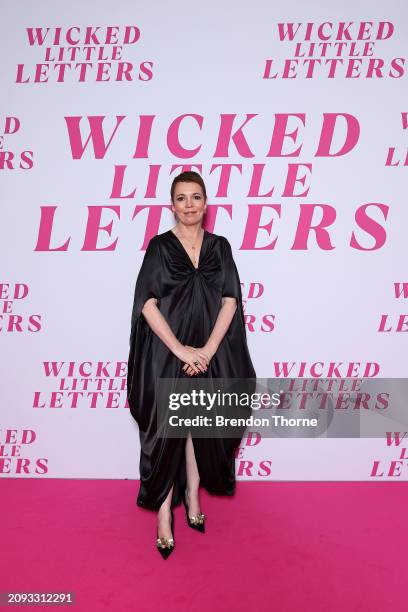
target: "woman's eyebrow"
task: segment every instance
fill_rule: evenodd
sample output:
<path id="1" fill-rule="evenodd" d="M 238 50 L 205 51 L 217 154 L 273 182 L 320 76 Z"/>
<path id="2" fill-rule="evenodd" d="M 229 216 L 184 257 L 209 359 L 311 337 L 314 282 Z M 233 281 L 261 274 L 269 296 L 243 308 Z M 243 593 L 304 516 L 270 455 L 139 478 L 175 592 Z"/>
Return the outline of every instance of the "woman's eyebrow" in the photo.
<path id="1" fill-rule="evenodd" d="M 198 192 L 195 192 L 191 195 L 202 195 Z M 180 196 L 181 195 L 186 195 L 183 193 L 178 193 L 176 197 Z"/>

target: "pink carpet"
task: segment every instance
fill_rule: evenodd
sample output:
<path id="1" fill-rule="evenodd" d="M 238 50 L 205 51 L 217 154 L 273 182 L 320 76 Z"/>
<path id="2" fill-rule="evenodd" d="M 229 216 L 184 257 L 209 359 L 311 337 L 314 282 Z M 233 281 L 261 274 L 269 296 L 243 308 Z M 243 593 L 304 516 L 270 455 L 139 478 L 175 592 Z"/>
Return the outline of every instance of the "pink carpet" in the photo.
<path id="1" fill-rule="evenodd" d="M 1 483 L 1 548 L 0 591 L 75 591 L 76 597 L 75 612 L 172 610 L 212 611 L 218 606 L 228 611 L 371 611 L 407 610 L 405 591 L 408 524 L 406 516 L 408 483 L 306 483 L 296 482 L 250 483 L 238 482 L 235 498 L 212 497 L 202 490 L 202 510 L 207 516 L 207 532 L 204 536 L 186 527 L 183 506 L 175 511 L 176 550 L 165 562 L 155 548 L 155 513 L 140 509 L 135 504 L 138 481 L 34 479 L 3 479 Z M 55 607 L 36 606 L 35 610 L 49 610 Z M 26 610 L 30 607 L 14 606 L 14 610 Z"/>

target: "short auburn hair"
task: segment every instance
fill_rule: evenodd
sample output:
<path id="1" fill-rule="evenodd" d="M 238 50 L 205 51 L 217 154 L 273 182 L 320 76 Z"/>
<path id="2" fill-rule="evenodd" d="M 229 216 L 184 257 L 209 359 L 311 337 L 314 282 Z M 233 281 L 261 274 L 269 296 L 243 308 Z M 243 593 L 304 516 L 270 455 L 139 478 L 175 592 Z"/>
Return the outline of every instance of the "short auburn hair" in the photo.
<path id="1" fill-rule="evenodd" d="M 172 203 L 174 203 L 174 193 L 176 184 L 182 182 L 193 182 L 197 183 L 201 186 L 205 201 L 207 198 L 206 187 L 201 175 L 194 171 L 186 171 L 181 173 L 175 177 L 172 183 L 170 192 L 171 198 Z"/>

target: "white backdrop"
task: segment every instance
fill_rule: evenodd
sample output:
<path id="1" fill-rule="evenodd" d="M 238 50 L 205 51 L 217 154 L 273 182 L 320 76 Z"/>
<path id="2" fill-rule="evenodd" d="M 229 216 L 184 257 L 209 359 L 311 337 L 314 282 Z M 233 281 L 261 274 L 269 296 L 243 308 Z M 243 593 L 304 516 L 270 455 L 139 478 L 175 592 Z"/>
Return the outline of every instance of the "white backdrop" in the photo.
<path id="1" fill-rule="evenodd" d="M 321 376 L 330 376 L 330 363 L 341 364 L 334 375 L 348 376 L 349 363 L 358 363 L 357 376 L 366 376 L 368 363 L 378 378 L 407 376 L 407 342 L 408 320 L 406 298 L 398 296 L 398 283 L 407 282 L 407 114 L 406 42 L 408 33 L 408 9 L 403 1 L 383 2 L 314 2 L 208 2 L 195 6 L 183 1 L 150 3 L 102 1 L 64 5 L 47 2 L 20 2 L 3 10 L 1 90 L 1 256 L 0 297 L 1 389 L 0 474 L 9 477 L 138 478 L 139 445 L 137 428 L 126 405 L 126 366 L 134 285 L 148 239 L 174 226 L 169 193 L 172 178 L 190 164 L 206 181 L 212 222 L 206 229 L 229 238 L 242 282 L 249 347 L 258 377 L 277 377 L 284 362 L 293 366 L 285 375 L 298 376 L 302 361 L 309 377 L 313 363 L 322 362 Z M 384 440 L 265 439 L 252 448 L 244 443 L 237 459 L 237 479 L 276 480 L 406 480 L 406 460 L 388 476 L 390 463 L 405 455 Z M 279 24 L 301 24 L 293 40 L 279 40 Z M 328 218 L 327 234 L 304 231 L 314 204 L 312 226 Z M 262 296 L 250 298 L 251 282 L 262 286 Z M 374 462 L 379 460 L 385 476 L 373 475 Z M 348 139 L 350 150 L 334 156 Z M 307 60 L 313 41 L 314 64 Z M 256 177 L 263 171 L 257 191 Z"/>

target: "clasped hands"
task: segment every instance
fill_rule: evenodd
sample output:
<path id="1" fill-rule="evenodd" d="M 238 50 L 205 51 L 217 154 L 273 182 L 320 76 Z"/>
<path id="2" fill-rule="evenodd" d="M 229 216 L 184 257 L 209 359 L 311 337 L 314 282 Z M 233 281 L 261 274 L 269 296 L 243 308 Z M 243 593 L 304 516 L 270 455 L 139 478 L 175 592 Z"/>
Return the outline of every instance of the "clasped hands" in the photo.
<path id="1" fill-rule="evenodd" d="M 183 371 L 190 376 L 207 371 L 209 363 L 213 355 L 207 347 L 201 347 L 197 348 L 188 345 L 184 345 L 180 357 L 181 361 L 185 362 L 182 368 Z"/>

